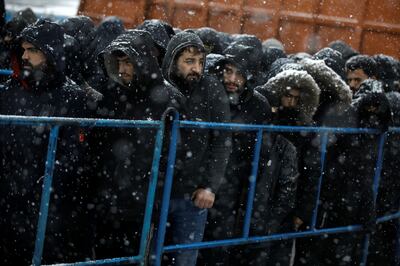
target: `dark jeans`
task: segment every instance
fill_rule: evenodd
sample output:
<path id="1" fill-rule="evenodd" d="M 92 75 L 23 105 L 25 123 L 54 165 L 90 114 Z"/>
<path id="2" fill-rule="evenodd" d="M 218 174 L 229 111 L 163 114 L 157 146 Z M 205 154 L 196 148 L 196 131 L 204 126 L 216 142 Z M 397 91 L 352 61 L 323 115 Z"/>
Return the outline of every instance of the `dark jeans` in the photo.
<path id="1" fill-rule="evenodd" d="M 207 218 L 208 209 L 201 209 L 195 206 L 191 200 L 181 199 L 171 199 L 169 209 L 168 222 L 171 226 L 166 229 L 169 237 L 168 245 L 193 243 L 202 241 Z M 195 265 L 198 253 L 198 250 L 186 250 L 168 254 L 171 265 L 188 266 Z"/>

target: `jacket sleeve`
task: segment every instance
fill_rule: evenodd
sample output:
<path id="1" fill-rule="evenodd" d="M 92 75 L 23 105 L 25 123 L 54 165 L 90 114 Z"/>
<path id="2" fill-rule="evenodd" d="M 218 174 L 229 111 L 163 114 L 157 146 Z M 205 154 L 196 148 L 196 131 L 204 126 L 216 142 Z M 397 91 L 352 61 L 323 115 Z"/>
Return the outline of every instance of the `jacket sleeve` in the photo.
<path id="1" fill-rule="evenodd" d="M 204 187 L 211 189 L 212 192 L 216 193 L 221 183 L 224 176 L 231 148 L 231 132 L 227 130 L 210 130 L 210 137 L 209 146 L 207 152 L 207 172 L 207 184 L 203 184 Z M 211 122 L 225 123 L 230 121 L 230 111 L 229 102 L 222 86 L 220 83 L 214 83 L 211 90 L 210 97 L 210 114 Z"/>
<path id="2" fill-rule="evenodd" d="M 298 165 L 296 148 L 289 142 L 287 141 L 282 143 L 281 158 L 279 175 L 277 179 L 273 193 L 274 194 L 272 208 L 270 215 L 271 215 L 267 227 L 268 233 L 273 233 L 277 232 L 290 212 L 294 209 L 295 205 L 296 191 L 297 187 L 298 173 Z M 277 142 L 281 142 L 284 140 L 278 136 Z M 279 143 L 274 145 L 280 145 Z"/>

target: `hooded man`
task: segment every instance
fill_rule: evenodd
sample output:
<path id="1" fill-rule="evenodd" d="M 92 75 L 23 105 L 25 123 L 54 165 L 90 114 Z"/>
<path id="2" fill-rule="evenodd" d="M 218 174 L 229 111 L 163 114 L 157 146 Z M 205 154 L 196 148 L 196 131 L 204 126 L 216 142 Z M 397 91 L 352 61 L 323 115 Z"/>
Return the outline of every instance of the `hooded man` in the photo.
<path id="1" fill-rule="evenodd" d="M 256 89 L 264 95 L 265 95 L 272 107 L 273 116 L 272 123 L 279 125 L 290 126 L 305 126 L 314 124 L 313 117 L 319 103 L 320 89 L 312 76 L 305 71 L 302 65 L 289 62 L 283 65 L 278 69 L 286 69 L 277 74 L 273 77 L 263 86 Z M 285 132 L 280 134 L 293 143 L 297 150 L 298 155 L 296 169 L 303 173 L 304 162 L 307 158 L 307 152 L 311 146 L 311 134 L 304 135 L 297 132 Z M 281 222 L 281 227 L 280 231 L 289 231 L 297 228 L 302 222 L 296 214 L 293 208 L 287 208 L 286 215 Z M 280 260 L 280 263 L 286 265 L 289 263 L 292 241 L 282 241 L 280 251 L 280 255 L 275 255 L 272 262 L 276 263 Z M 300 189 L 300 194 L 302 191 L 302 184 L 306 183 L 302 174 L 296 182 Z M 295 194 L 290 200 L 287 206 L 292 206 L 298 202 Z M 278 68 L 279 59 L 276 62 Z"/>
<path id="2" fill-rule="evenodd" d="M 225 176 L 220 189 L 221 193 L 217 196 L 215 205 L 210 213 L 206 235 L 207 240 L 224 239 L 236 236 L 238 232 L 235 230 L 238 211 L 244 203 L 242 197 L 245 191 L 248 187 L 248 178 L 251 174 L 251 170 L 256 136 L 255 132 L 235 131 L 232 137 L 232 147 Z M 225 49 L 223 58 L 218 62 L 216 62 L 211 72 L 216 73 L 222 82 L 230 102 L 231 119 L 232 123 L 260 124 L 269 122 L 271 111 L 268 101 L 258 92 L 253 89 L 248 87 L 248 82 L 252 77 L 250 70 L 248 59 L 255 50 L 251 47 L 239 44 L 234 44 Z M 203 255 L 208 263 L 223 265 L 227 265 L 229 258 L 229 253 L 221 249 L 208 249 L 203 251 Z M 221 223 L 224 223 L 224 230 L 221 230 Z"/>
<path id="3" fill-rule="evenodd" d="M 313 124 L 313 116 L 318 106 L 320 90 L 312 77 L 306 71 L 292 70 L 286 70 L 281 72 L 271 79 L 264 85 L 255 89 L 265 96 L 271 105 L 274 117 L 273 122 L 282 125 L 297 125 L 301 126 Z"/>
<path id="4" fill-rule="evenodd" d="M 92 171 L 90 175 L 94 193 L 91 198 L 94 205 L 94 218 L 96 226 L 96 233 L 95 244 L 96 258 L 108 258 L 120 256 L 130 256 L 137 254 L 142 230 L 145 205 L 151 170 L 155 141 L 155 130 L 147 128 L 116 128 L 108 129 L 101 128 L 93 131 L 91 140 L 92 144 L 89 159 Z M 170 107 L 174 107 L 179 110 L 179 105 L 181 94 L 163 79 L 156 58 L 152 53 L 152 46 L 153 42 L 148 32 L 137 30 L 131 30 L 119 36 L 100 53 L 99 59 L 109 80 L 102 90 L 104 97 L 98 104 L 96 117 L 105 118 L 135 120 L 161 120 L 165 110 Z"/>
<path id="5" fill-rule="evenodd" d="M 157 57 L 160 68 L 161 68 L 162 63 L 166 50 L 168 44 L 171 38 L 175 33 L 171 25 L 164 21 L 155 19 L 145 20 L 142 24 L 137 27 L 138 30 L 143 30 L 149 32 L 154 42 L 154 52 L 156 57 Z"/>
<path id="6" fill-rule="evenodd" d="M 324 182 L 321 191 L 321 206 L 318 228 L 329 228 L 360 224 L 364 226 L 364 231 L 350 235 L 337 235 L 324 239 L 314 246 L 314 252 L 319 250 L 319 260 L 317 265 L 357 265 L 361 262 L 364 232 L 375 232 L 375 225 L 376 213 L 373 192 L 373 180 L 376 166 L 379 135 L 375 134 L 345 134 L 341 136 L 337 134 L 337 145 L 329 147 L 327 152 L 326 165 L 327 170 L 324 174 Z M 392 122 L 390 104 L 383 90 L 383 86 L 379 81 L 368 79 L 362 83 L 352 102 L 356 117 L 356 127 L 365 128 L 373 128 L 385 131 Z"/>
<path id="7" fill-rule="evenodd" d="M 202 241 L 207 215 L 207 210 L 213 206 L 217 191 L 224 175 L 231 143 L 229 132 L 216 130 L 202 129 L 182 129 L 180 133 L 180 140 L 178 144 L 177 160 L 174 179 L 174 185 L 171 197 L 169 213 L 170 227 L 169 227 L 173 243 L 188 243 Z M 162 68 L 163 75 L 169 82 L 176 86 L 185 97 L 182 107 L 181 119 L 193 121 L 214 122 L 228 122 L 230 118 L 229 103 L 221 83 L 214 77 L 204 74 L 205 55 L 205 48 L 200 38 L 191 31 L 183 31 L 174 36 L 168 45 Z M 176 265 L 195 265 L 197 255 L 197 251 L 185 251 L 174 255 Z"/>
<path id="8" fill-rule="evenodd" d="M 5 24 L 5 25 L 0 28 L 1 31 L 0 36 L 0 69 L 9 69 L 11 66 L 11 60 L 10 55 L 13 49 L 15 49 L 15 45 L 19 45 L 16 41 L 17 36 L 19 35 L 24 28 L 30 24 L 34 23 L 38 19 L 34 13 L 30 8 L 26 8 L 26 9 L 16 12 L 12 19 Z M 4 82 L 9 78 L 6 76 L 0 76 L 0 82 Z"/>
<path id="9" fill-rule="evenodd" d="M 374 59 L 367 55 L 359 55 L 352 57 L 346 61 L 345 67 L 346 75 L 346 81 L 353 93 L 354 96 L 358 90 L 362 82 L 367 79 L 376 79 L 377 73 L 377 65 Z"/>
<path id="10" fill-rule="evenodd" d="M 13 75 L 6 85 L 6 89 L 0 93 L 0 114 L 7 115 L 70 117 L 86 117 L 84 93 L 71 81 L 64 74 L 63 50 L 64 37 L 63 32 L 59 25 L 45 20 L 40 20 L 22 30 L 18 40 L 20 44 L 19 49 L 20 53 L 13 53 Z M 2 128 L 0 137 L 1 157 L 1 206 L 2 212 L 0 225 L 2 238 L 1 253 L 2 263 L 8 265 L 26 265 L 31 263 L 35 231 L 39 214 L 40 199 L 49 133 L 49 128 L 45 126 L 24 127 L 8 126 Z M 81 218 L 80 191 L 80 157 L 82 145 L 79 140 L 79 133 L 77 128 L 69 127 L 61 127 L 59 136 L 52 191 L 54 196 L 50 202 L 48 223 L 43 257 L 46 262 L 56 262 L 73 261 L 84 258 L 79 254 L 84 252 L 84 241 L 77 242 L 73 237 L 79 235 L 77 224 L 82 224 Z"/>

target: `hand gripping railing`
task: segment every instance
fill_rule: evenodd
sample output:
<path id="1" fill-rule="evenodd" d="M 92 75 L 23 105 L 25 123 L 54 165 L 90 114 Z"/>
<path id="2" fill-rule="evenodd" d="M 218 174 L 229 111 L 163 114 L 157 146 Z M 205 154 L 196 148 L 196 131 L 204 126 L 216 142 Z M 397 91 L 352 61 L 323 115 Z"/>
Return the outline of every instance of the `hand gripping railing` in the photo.
<path id="1" fill-rule="evenodd" d="M 71 265 L 119 265 L 125 263 L 134 263 L 132 262 L 142 263 L 146 258 L 145 250 L 148 245 L 148 237 L 150 230 L 151 219 L 153 208 L 161 154 L 164 130 L 164 123 L 161 121 L 138 121 L 116 120 L 65 118 L 35 117 L 7 116 L 0 115 L 0 125 L 7 125 L 29 126 L 36 125 L 51 125 L 50 136 L 48 146 L 47 159 L 45 165 L 44 183 L 42 193 L 34 252 L 32 263 L 36 266 L 41 264 L 49 205 L 55 158 L 59 128 L 63 126 L 94 127 L 109 127 L 132 128 L 153 128 L 157 129 L 156 138 L 151 171 L 151 176 L 147 196 L 144 218 L 141 236 L 139 254 L 131 257 L 113 258 L 101 260 L 72 263 Z"/>
<path id="2" fill-rule="evenodd" d="M 379 185 L 380 173 L 382 168 L 384 145 L 387 132 L 400 133 L 400 128 L 390 128 L 386 133 L 373 129 L 355 128 L 297 127 L 262 125 L 251 125 L 227 123 L 214 123 L 183 121 L 179 121 L 179 114 L 175 112 L 175 118 L 172 124 L 168 154 L 168 158 L 159 223 L 155 243 L 155 265 L 161 265 L 161 258 L 163 253 L 184 250 L 210 248 L 248 244 L 325 235 L 346 233 L 362 231 L 362 225 L 352 225 L 341 227 L 321 229 L 315 229 L 318 210 L 320 191 L 322 185 L 327 143 L 329 134 L 379 134 L 378 158 L 376 163 L 373 187 L 375 201 Z M 256 131 L 257 135 L 254 151 L 246 209 L 242 237 L 237 238 L 186 244 L 180 244 L 168 246 L 164 246 L 164 241 L 166 229 L 170 195 L 172 186 L 178 137 L 180 128 L 203 128 L 234 131 Z M 257 172 L 262 142 L 262 135 L 265 132 L 313 132 L 322 134 L 321 141 L 321 174 L 319 178 L 310 230 L 306 231 L 253 237 L 249 237 L 250 223 L 257 178 Z M 113 258 L 93 261 L 79 262 L 64 265 L 119 265 L 133 262 L 143 264 L 146 257 L 145 248 L 148 244 L 148 236 L 150 229 L 150 225 L 155 196 L 155 192 L 159 169 L 161 151 L 165 124 L 161 121 L 141 121 L 59 118 L 8 116 L 0 115 L 0 125 L 16 125 L 27 126 L 40 124 L 51 126 L 47 157 L 45 168 L 45 178 L 43 187 L 35 248 L 33 259 L 33 265 L 40 265 L 42 256 L 53 171 L 57 144 L 57 140 L 59 128 L 65 126 L 94 127 L 120 127 L 129 128 L 144 127 L 157 129 L 150 183 L 147 196 L 146 208 L 142 231 L 139 254 L 131 257 Z M 368 252 L 369 236 L 366 234 L 362 261 L 360 265 L 365 265 Z M 400 218 L 400 212 L 376 219 L 378 223 Z"/>

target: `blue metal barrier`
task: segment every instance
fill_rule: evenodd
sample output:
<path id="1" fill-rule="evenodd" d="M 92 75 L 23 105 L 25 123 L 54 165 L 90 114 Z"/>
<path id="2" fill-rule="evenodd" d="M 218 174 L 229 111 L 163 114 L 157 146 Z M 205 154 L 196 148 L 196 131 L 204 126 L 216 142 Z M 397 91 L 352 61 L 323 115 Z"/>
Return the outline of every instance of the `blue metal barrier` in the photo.
<path id="1" fill-rule="evenodd" d="M 8 69 L 0 69 L 0 75 L 12 75 L 13 71 Z"/>
<path id="2" fill-rule="evenodd" d="M 179 121 L 175 120 L 173 125 L 171 145 L 176 150 L 176 137 L 179 128 L 203 128 L 236 131 L 257 131 L 257 136 L 255 145 L 252 172 L 250 178 L 250 186 L 243 229 L 243 236 L 239 238 L 203 242 L 187 244 L 180 244 L 164 246 L 165 233 L 166 229 L 168 212 L 168 206 L 173 179 L 173 167 L 175 160 L 175 153 L 169 157 L 168 164 L 168 172 L 166 176 L 166 183 L 169 186 L 164 188 L 163 202 L 160 221 L 158 228 L 155 257 L 155 266 L 161 266 L 162 253 L 175 252 L 181 250 L 186 250 L 210 248 L 248 244 L 307 237 L 354 232 L 359 232 L 363 230 L 362 225 L 351 225 L 343 227 L 320 229 L 315 228 L 318 211 L 319 199 L 322 182 L 326 153 L 326 149 L 329 133 L 352 134 L 380 134 L 379 143 L 378 159 L 373 183 L 374 199 L 376 199 L 383 159 L 384 142 L 386 133 L 375 129 L 357 128 L 340 128 L 318 127 L 298 127 L 262 125 L 250 125 L 227 123 L 207 123 L 203 122 Z M 318 188 L 312 220 L 312 225 L 310 229 L 306 231 L 263 236 L 249 237 L 249 225 L 251 217 L 253 199 L 257 176 L 257 169 L 260 153 L 263 132 L 307 132 L 322 133 L 321 150 L 321 174 L 318 181 Z M 396 219 L 400 217 L 400 212 L 389 216 L 377 218 L 377 224 L 392 219 Z M 369 236 L 366 236 L 365 242 L 365 246 L 361 265 L 366 262 L 368 251 Z M 400 132 L 398 128 L 389 129 L 390 132 Z"/>
<path id="3" fill-rule="evenodd" d="M 240 245 L 324 235 L 339 234 L 354 232 L 359 232 L 363 230 L 361 225 L 352 225 L 334 228 L 319 229 L 315 228 L 318 211 L 319 198 L 324 168 L 328 138 L 329 134 L 380 134 L 379 142 L 378 155 L 374 177 L 373 188 L 375 201 L 379 185 L 379 180 L 382 167 L 384 146 L 387 132 L 382 132 L 378 130 L 361 128 L 295 127 L 263 125 L 251 125 L 227 123 L 214 123 L 183 121 L 179 121 L 179 116 L 176 112 L 172 125 L 168 156 L 168 160 L 165 179 L 160 217 L 155 244 L 155 265 L 161 265 L 162 254 L 182 250 L 198 249 Z M 180 128 L 202 128 L 235 131 L 253 131 L 257 132 L 246 210 L 245 221 L 243 228 L 243 236 L 239 238 L 166 246 L 164 244 L 167 222 L 170 196 L 172 187 L 178 137 Z M 311 229 L 306 231 L 253 237 L 249 237 L 249 233 L 252 205 L 257 177 L 257 173 L 263 132 L 269 133 L 274 132 L 313 132 L 322 134 L 321 141 L 321 174 L 318 181 L 318 187 L 313 214 Z M 147 256 L 145 248 L 148 244 L 148 239 L 157 183 L 163 137 L 165 124 L 161 121 L 138 121 L 116 120 L 88 119 L 8 116 L 0 115 L 0 125 L 18 125 L 22 126 L 41 125 L 51 125 L 51 131 L 45 168 L 45 177 L 42 195 L 35 247 L 33 258 L 33 265 L 40 265 L 42 256 L 50 194 L 58 133 L 59 128 L 65 126 L 94 127 L 152 128 L 157 129 L 156 139 L 150 180 L 146 203 L 146 208 L 141 237 L 139 254 L 132 257 L 114 258 L 92 261 L 80 262 L 61 265 L 119 265 L 130 262 L 143 263 Z M 378 224 L 394 219 L 400 219 L 400 212 L 376 219 Z M 368 251 L 369 236 L 367 234 L 365 242 L 362 265 L 365 265 Z M 400 133 L 400 128 L 390 128 L 388 132 Z"/>
<path id="4" fill-rule="evenodd" d="M 131 257 L 115 258 L 102 260 L 73 263 L 70 265 L 119 265 L 123 263 L 131 262 L 143 263 L 145 259 L 145 250 L 148 245 L 148 239 L 150 228 L 156 188 L 158 177 L 164 130 L 164 123 L 161 121 L 140 121 L 88 119 L 62 118 L 38 117 L 6 116 L 0 114 L 0 125 L 16 125 L 21 126 L 44 125 L 50 125 L 51 127 L 48 149 L 47 158 L 45 165 L 45 175 L 42 193 L 39 218 L 35 246 L 32 263 L 36 266 L 41 265 L 41 261 L 44 243 L 47 219 L 55 159 L 57 143 L 58 133 L 60 127 L 65 126 L 94 127 L 109 127 L 132 128 L 153 128 L 157 129 L 155 146 L 151 171 L 151 176 L 148 190 L 143 224 L 141 237 L 139 254 Z"/>

